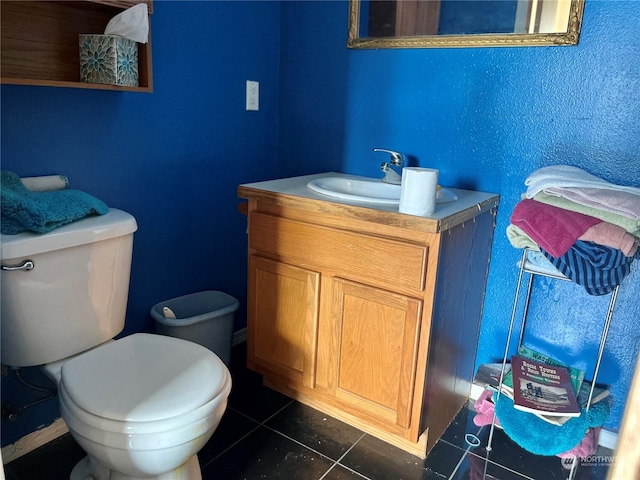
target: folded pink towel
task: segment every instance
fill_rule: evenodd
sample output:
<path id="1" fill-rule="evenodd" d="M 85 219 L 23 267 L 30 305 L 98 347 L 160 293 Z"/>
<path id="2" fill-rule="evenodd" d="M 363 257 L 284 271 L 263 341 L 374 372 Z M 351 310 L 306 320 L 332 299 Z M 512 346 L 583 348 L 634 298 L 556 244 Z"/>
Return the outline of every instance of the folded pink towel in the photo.
<path id="1" fill-rule="evenodd" d="M 640 239 L 632 235 L 622 228 L 604 221 L 589 228 L 584 234 L 579 237 L 579 240 L 590 241 L 606 246 L 621 250 L 626 257 L 633 257 L 637 250 Z"/>
<path id="2" fill-rule="evenodd" d="M 574 457 L 583 458 L 587 457 L 596 453 L 598 448 L 598 439 L 601 427 L 594 428 L 589 428 L 585 436 L 581 442 L 569 451 L 555 455 L 561 458 L 570 458 Z"/>
<path id="3" fill-rule="evenodd" d="M 565 254 L 578 239 L 582 235 L 591 227 L 601 222 L 600 219 L 579 213 L 560 208 L 530 199 L 525 199 L 516 204 L 511 217 L 511 223 L 521 228 L 536 243 L 544 250 L 557 259 Z"/>
<path id="4" fill-rule="evenodd" d="M 473 419 L 474 424 L 477 426 L 482 426 L 491 424 L 493 420 L 495 407 L 492 398 L 493 391 L 486 388 L 474 403 L 474 407 L 476 414 Z M 495 423 L 496 426 L 500 427 L 499 421 L 496 416 Z"/>

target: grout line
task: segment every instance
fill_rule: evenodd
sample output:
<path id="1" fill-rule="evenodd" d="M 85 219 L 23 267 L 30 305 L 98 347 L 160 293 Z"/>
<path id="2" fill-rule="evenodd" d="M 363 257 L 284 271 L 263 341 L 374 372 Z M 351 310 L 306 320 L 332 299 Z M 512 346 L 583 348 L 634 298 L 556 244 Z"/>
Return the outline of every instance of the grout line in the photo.
<path id="1" fill-rule="evenodd" d="M 473 455 L 484 460 L 484 461 L 492 464 L 504 470 L 516 475 L 519 479 L 526 480 L 535 480 L 535 478 L 530 477 L 521 472 L 515 470 L 495 461 L 490 459 L 487 457 L 483 457 L 472 452 L 468 452 L 469 455 Z"/>
<path id="2" fill-rule="evenodd" d="M 291 400 L 283 406 L 264 420 L 261 422 L 240 411 L 235 408 L 231 407 L 227 407 L 227 409 L 232 410 L 238 414 L 257 423 L 259 427 L 260 426 L 267 426 L 264 424 L 277 415 L 294 402 Z"/>
<path id="3" fill-rule="evenodd" d="M 291 400 L 271 415 L 264 420 L 260 425 L 267 426 L 264 424 L 273 418 L 289 406 L 295 401 L 293 400 Z"/>
<path id="4" fill-rule="evenodd" d="M 469 455 L 472 455 L 484 460 L 485 462 L 485 469 L 487 462 L 497 466 L 504 470 L 505 470 L 516 475 L 524 480 L 536 480 L 532 478 L 497 462 L 489 459 L 488 456 L 489 452 L 484 451 L 488 455 L 484 457 L 470 451 L 475 446 L 471 445 L 468 445 L 459 461 L 448 479 L 449 480 L 455 480 L 454 476 L 458 471 L 465 458 Z M 477 437 L 485 426 L 481 426 L 474 435 Z M 442 440 L 443 442 L 458 448 L 461 448 L 445 440 Z"/>
<path id="5" fill-rule="evenodd" d="M 470 453 L 470 449 L 474 446 L 468 445 L 466 449 L 464 450 L 462 455 L 451 474 L 448 478 L 448 480 L 455 480 L 454 476 L 458 471 L 462 464 L 466 456 Z M 444 442 L 454 446 L 454 447 L 459 448 L 457 446 L 443 440 Z M 482 429 L 481 427 L 476 433 L 475 435 L 479 434 Z"/>
<path id="6" fill-rule="evenodd" d="M 334 469 L 337 464 L 337 462 L 334 462 L 325 473 L 321 476 L 319 480 L 323 480 L 329 473 L 330 472 Z"/>
<path id="7" fill-rule="evenodd" d="M 265 423 L 283 410 L 293 402 L 292 400 L 278 410 L 273 414 L 266 419 L 261 423 L 253 418 L 238 410 L 232 407 L 227 407 L 227 410 L 231 410 L 240 415 L 256 423 L 256 426 L 236 441 L 234 442 L 205 464 L 201 466 L 201 469 L 207 466 L 227 452 L 236 445 L 252 434 L 262 426 L 266 427 Z"/>
<path id="8" fill-rule="evenodd" d="M 325 458 L 329 460 L 333 461 L 333 459 L 309 446 L 271 427 L 266 425 L 261 425 L 271 431 L 307 449 L 321 457 Z M 329 470 L 336 464 L 334 464 Z"/>
<path id="9" fill-rule="evenodd" d="M 364 437 L 365 437 L 366 433 L 363 433 L 352 445 L 352 446 L 348 448 L 343 455 L 335 462 L 338 463 L 356 446 Z M 345 466 L 345 468 L 349 468 L 347 467 Z"/>
<path id="10" fill-rule="evenodd" d="M 363 433 L 344 453 L 339 459 L 335 461 L 333 465 L 325 473 L 319 480 L 323 480 L 326 476 L 336 465 L 340 465 L 340 466 L 361 477 L 365 479 L 369 478 L 360 473 L 346 466 L 341 464 L 340 462 L 364 437 L 367 433 Z"/>
<path id="11" fill-rule="evenodd" d="M 305 444 L 298 440 L 263 423 L 262 426 L 305 448 L 315 453 L 321 457 L 331 460 L 333 463 L 331 467 L 324 473 L 320 480 L 326 476 L 355 446 L 367 433 L 364 433 L 342 454 L 338 460 L 334 460 L 326 455 L 320 452 L 314 448 L 310 446 Z M 369 478 L 352 469 L 344 465 L 340 464 L 343 468 L 345 468 L 358 475 L 365 479 Z"/>
<path id="12" fill-rule="evenodd" d="M 353 445 L 347 449 L 343 455 L 337 460 L 334 460 L 326 455 L 318 451 L 314 448 L 310 446 L 305 444 L 298 440 L 289 436 L 284 433 L 277 430 L 265 424 L 260 425 L 268 429 L 308 449 L 317 454 L 334 462 L 334 465 L 340 461 L 344 456 L 348 454 L 355 445 L 362 439 L 365 434 L 363 433 L 359 439 L 355 441 Z"/>
<path id="13" fill-rule="evenodd" d="M 327 470 L 319 480 L 323 480 L 329 473 L 331 471 L 338 465 L 352 473 L 366 480 L 370 480 L 370 478 L 365 476 L 359 472 L 356 471 L 344 465 L 340 464 L 336 462 Z"/>
<path id="14" fill-rule="evenodd" d="M 472 447 L 468 447 L 464 452 L 462 456 L 456 465 L 453 471 L 449 477 L 448 476 L 448 480 L 455 480 L 454 476 L 455 476 L 463 462 L 468 453 L 468 449 Z"/>
<path id="15" fill-rule="evenodd" d="M 252 429 L 239 439 L 226 448 L 204 465 L 201 466 L 201 469 L 208 465 L 220 457 L 236 445 L 260 428 L 261 425 L 258 424 Z"/>
<path id="16" fill-rule="evenodd" d="M 261 424 L 257 424 L 257 425 L 243 436 L 223 450 L 219 454 L 215 456 L 205 464 L 201 465 L 201 470 L 212 463 L 226 453 L 232 448 L 260 428 Z"/>

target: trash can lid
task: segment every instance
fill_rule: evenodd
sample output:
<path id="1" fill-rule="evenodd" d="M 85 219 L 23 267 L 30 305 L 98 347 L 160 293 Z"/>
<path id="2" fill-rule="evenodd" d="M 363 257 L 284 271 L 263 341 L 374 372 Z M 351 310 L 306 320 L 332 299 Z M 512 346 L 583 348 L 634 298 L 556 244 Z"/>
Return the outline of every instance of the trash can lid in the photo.
<path id="1" fill-rule="evenodd" d="M 236 311 L 239 306 L 239 301 L 232 296 L 224 292 L 210 290 L 186 295 L 168 300 L 157 304 L 152 307 L 150 313 L 153 319 L 163 325 L 171 327 L 184 327 L 230 314 Z M 163 309 L 165 306 L 171 309 L 177 318 L 168 318 L 164 316 Z"/>
<path id="2" fill-rule="evenodd" d="M 111 342 L 72 359 L 62 366 L 62 381 L 71 399 L 80 407 L 97 416 L 118 421 L 142 422 L 167 419 L 187 413 L 205 404 L 217 396 L 224 387 L 227 371 L 223 362 L 207 348 L 185 340 L 159 335 L 139 333 Z"/>

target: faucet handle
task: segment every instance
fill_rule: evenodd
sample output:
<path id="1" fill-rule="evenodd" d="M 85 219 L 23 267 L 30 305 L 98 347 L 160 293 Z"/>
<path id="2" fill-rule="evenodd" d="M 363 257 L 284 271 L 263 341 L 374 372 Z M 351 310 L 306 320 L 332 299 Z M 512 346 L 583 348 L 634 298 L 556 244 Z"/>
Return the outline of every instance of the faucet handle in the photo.
<path id="1" fill-rule="evenodd" d="M 402 153 L 386 149 L 380 148 L 373 148 L 373 152 L 385 152 L 390 155 L 390 159 L 389 163 L 395 166 L 401 167 L 405 165 L 406 161 L 406 156 Z"/>

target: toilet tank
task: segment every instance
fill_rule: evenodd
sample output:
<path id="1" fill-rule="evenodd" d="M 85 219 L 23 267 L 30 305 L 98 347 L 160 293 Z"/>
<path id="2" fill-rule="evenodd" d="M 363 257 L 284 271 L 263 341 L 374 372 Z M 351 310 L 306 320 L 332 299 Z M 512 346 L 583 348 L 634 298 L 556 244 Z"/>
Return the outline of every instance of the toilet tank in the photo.
<path id="1" fill-rule="evenodd" d="M 54 230 L 46 234 L 23 233 L 16 235 L 2 235 L 1 240 L 1 358 L 2 364 L 18 367 L 39 365 L 63 359 L 110 340 L 123 330 L 128 296 L 133 240 L 133 234 L 138 228 L 133 216 L 121 210 L 111 209 L 106 215 L 85 218 Z M 9 271 L 5 268 L 19 266 L 28 260 L 33 262 L 33 269 Z"/>

